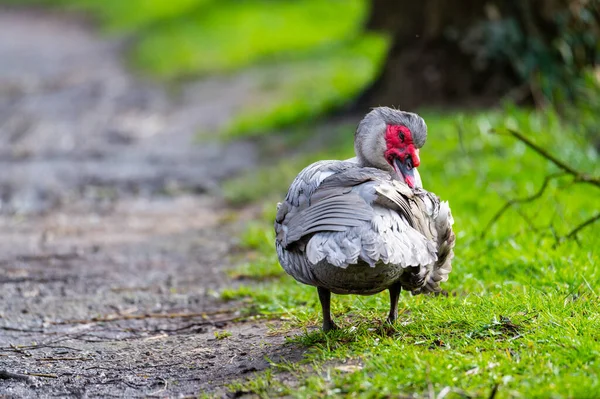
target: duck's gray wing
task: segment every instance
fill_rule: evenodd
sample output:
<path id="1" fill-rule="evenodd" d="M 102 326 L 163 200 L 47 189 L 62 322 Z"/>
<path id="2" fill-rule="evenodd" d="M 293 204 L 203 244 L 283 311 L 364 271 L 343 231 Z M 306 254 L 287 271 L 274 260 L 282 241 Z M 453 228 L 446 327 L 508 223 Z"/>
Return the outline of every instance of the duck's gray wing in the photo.
<path id="1" fill-rule="evenodd" d="M 277 204 L 277 212 L 275 220 L 276 247 L 280 263 L 286 271 L 298 280 L 307 284 L 312 284 L 314 280 L 310 271 L 310 265 L 306 257 L 305 248 L 306 240 L 301 240 L 303 233 L 306 229 L 300 229 L 297 223 L 298 219 L 290 225 L 290 220 L 296 215 L 310 207 L 311 203 L 311 197 L 324 180 L 336 174 L 356 167 L 356 163 L 343 161 L 319 161 L 308 166 L 299 173 L 292 183 L 284 201 Z M 343 231 L 343 226 L 330 225 L 336 231 Z"/>
<path id="2" fill-rule="evenodd" d="M 425 216 L 419 220 L 419 225 L 415 227 L 421 231 L 436 244 L 437 260 L 432 264 L 427 266 L 419 272 L 424 276 L 422 280 L 416 279 L 408 275 L 403 277 L 407 278 L 415 280 L 404 285 L 412 287 L 412 294 L 436 292 L 441 292 L 440 283 L 447 281 L 449 273 L 453 270 L 451 262 L 454 256 L 453 250 L 455 243 L 455 235 L 452 228 L 454 222 L 448 202 L 442 201 L 435 195 L 420 189 L 417 189 L 411 203 L 414 212 L 421 212 Z"/>
<path id="3" fill-rule="evenodd" d="M 361 260 L 373 266 L 379 262 L 399 265 L 406 267 L 432 263 L 436 258 L 435 244 L 412 226 L 417 223 L 407 196 L 412 196 L 412 190 L 401 184 L 395 183 L 388 173 L 375 169 L 352 166 L 334 173 L 322 180 L 305 200 L 299 202 L 297 206 L 290 206 L 289 202 L 280 207 L 280 211 L 285 208 L 285 212 L 278 213 L 276 224 L 278 247 L 278 252 L 293 252 L 299 255 L 305 255 L 303 262 L 314 265 L 325 259 L 330 264 L 344 268 Z"/>

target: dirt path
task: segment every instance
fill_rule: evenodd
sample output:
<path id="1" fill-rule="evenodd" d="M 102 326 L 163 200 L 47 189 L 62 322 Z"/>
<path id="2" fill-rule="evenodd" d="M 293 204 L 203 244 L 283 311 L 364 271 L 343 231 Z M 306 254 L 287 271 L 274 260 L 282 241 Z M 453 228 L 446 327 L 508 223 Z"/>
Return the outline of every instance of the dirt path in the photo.
<path id="1" fill-rule="evenodd" d="M 221 223 L 227 212 L 216 198 L 207 194 L 218 185 L 219 180 L 256 163 L 256 149 L 247 143 L 193 143 L 198 130 L 210 131 L 227 121 L 236 109 L 251 98 L 252 80 L 244 76 L 186 84 L 175 98 L 163 88 L 137 81 L 122 65 L 122 43 L 97 38 L 83 22 L 45 12 L 0 9 L 0 254 L 0 397 L 186 396 L 218 391 L 228 382 L 269 366 L 264 357 L 294 360 L 300 356 L 299 350 L 284 345 L 282 336 L 269 336 L 267 328 L 260 323 L 232 321 L 239 316 L 234 304 L 223 304 L 214 294 L 228 282 L 223 273 L 232 246 L 231 231 Z M 45 375 L 23 379 L 2 377 L 2 369 L 11 373 Z M 158 318 L 155 314 L 198 314 L 194 317 Z M 226 330 L 233 336 L 221 340 L 214 338 L 217 330 Z M 118 320 L 89 322 L 94 318 Z M 137 319 L 131 316 L 150 315 Z"/>

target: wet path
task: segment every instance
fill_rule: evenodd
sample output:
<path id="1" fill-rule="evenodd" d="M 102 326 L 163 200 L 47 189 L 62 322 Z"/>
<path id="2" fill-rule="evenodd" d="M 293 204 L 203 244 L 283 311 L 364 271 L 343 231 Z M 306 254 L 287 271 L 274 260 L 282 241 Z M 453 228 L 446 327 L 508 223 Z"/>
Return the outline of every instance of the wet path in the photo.
<path id="1" fill-rule="evenodd" d="M 254 150 L 245 143 L 221 145 L 208 142 L 195 143 L 199 131 L 210 132 L 227 121 L 235 110 L 243 104 L 252 82 L 242 76 L 221 80 L 213 80 L 183 85 L 178 96 L 169 96 L 164 88 L 136 80 L 123 66 L 120 42 L 99 40 L 80 22 L 41 13 L 6 11 L 0 14 L 0 189 L 3 210 L 29 212 L 44 210 L 86 190 L 89 196 L 95 196 L 94 188 L 101 187 L 128 192 L 145 193 L 183 189 L 204 192 L 216 181 L 254 163 Z"/>
<path id="2" fill-rule="evenodd" d="M 196 395 L 268 366 L 265 357 L 295 359 L 297 351 L 282 344 L 283 337 L 269 336 L 265 325 L 240 321 L 234 304 L 223 304 L 214 293 L 228 281 L 222 272 L 232 248 L 231 230 L 222 221 L 231 216 L 216 197 L 209 195 L 221 179 L 256 163 L 256 151 L 250 144 L 197 141 L 198 131 L 211 132 L 227 121 L 238 107 L 251 100 L 253 81 L 243 75 L 226 79 L 187 83 L 174 97 L 165 88 L 135 79 L 122 64 L 122 43 L 98 38 L 84 22 L 43 11 L 0 10 L 0 395 L 47 397 L 165 396 Z M 233 335 L 225 340 L 216 339 L 214 331 L 225 329 Z M 2 380 L 2 370 L 17 374 Z M 38 377 L 17 377 L 34 372 Z"/>

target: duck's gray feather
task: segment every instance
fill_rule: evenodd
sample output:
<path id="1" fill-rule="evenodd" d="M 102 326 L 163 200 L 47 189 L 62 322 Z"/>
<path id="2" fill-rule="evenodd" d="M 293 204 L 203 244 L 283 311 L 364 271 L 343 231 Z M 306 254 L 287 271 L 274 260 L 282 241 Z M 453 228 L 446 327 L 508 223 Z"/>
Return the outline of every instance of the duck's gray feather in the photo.
<path id="1" fill-rule="evenodd" d="M 285 201 L 278 205 L 275 227 L 276 233 L 276 244 L 280 262 L 287 272 L 303 283 L 325 287 L 341 293 L 345 292 L 343 279 L 348 276 L 334 270 L 345 270 L 351 265 L 363 265 L 368 268 L 390 267 L 390 276 L 398 276 L 404 287 L 416 293 L 439 291 L 439 283 L 446 280 L 451 269 L 450 262 L 454 238 L 451 227 L 452 219 L 447 203 L 440 203 L 438 197 L 421 189 L 412 190 L 405 185 L 392 179 L 389 173 L 378 169 L 361 167 L 354 162 L 340 161 L 321 161 L 307 167 L 297 177 L 292 184 Z M 352 287 L 348 287 L 347 292 L 355 292 Z M 378 269 L 378 279 L 382 272 Z"/>

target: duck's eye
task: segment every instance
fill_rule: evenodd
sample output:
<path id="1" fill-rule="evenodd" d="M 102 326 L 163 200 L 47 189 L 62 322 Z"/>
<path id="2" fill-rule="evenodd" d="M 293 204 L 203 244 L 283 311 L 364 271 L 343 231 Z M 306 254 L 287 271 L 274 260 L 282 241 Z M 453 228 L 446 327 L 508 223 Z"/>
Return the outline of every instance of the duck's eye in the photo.
<path id="1" fill-rule="evenodd" d="M 405 141 L 405 137 L 404 132 L 400 131 L 399 134 L 399 138 L 401 142 L 404 142 Z"/>

